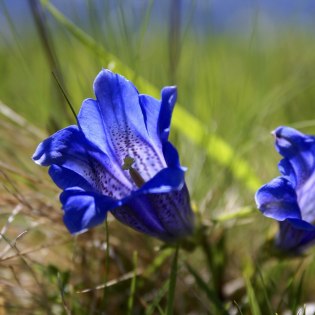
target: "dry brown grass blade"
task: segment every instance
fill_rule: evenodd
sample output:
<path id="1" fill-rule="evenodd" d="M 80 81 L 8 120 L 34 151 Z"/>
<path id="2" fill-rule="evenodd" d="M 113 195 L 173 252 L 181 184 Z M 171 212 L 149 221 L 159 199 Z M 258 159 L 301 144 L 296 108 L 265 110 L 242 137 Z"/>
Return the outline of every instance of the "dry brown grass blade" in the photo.
<path id="1" fill-rule="evenodd" d="M 12 166 L 5 162 L 0 160 L 0 168 L 18 176 L 29 182 L 33 184 L 41 185 L 42 188 L 50 188 L 52 187 L 51 182 L 48 182 L 39 177 L 26 172 L 14 166 Z"/>
<path id="2" fill-rule="evenodd" d="M 140 268 L 139 269 L 128 272 L 123 275 L 122 276 L 115 279 L 109 281 L 101 285 L 99 285 L 93 288 L 89 288 L 76 292 L 81 294 L 83 293 L 87 293 L 95 290 L 99 290 L 103 289 L 107 287 L 113 286 L 122 282 L 128 280 L 132 279 L 135 275 L 136 274 L 138 276 L 142 274 L 144 269 Z"/>
<path id="3" fill-rule="evenodd" d="M 2 228 L 0 232 L 0 240 L 2 239 L 2 235 L 4 235 L 8 229 L 9 226 L 13 221 L 15 217 L 22 209 L 23 208 L 21 204 L 18 204 L 12 211 L 9 217 L 8 218 L 6 223 Z M 1 253 L 0 256 L 1 258 Z"/>
<path id="4" fill-rule="evenodd" d="M 8 106 L 6 105 L 0 100 L 0 114 L 2 115 L 19 126 L 26 130 L 33 135 L 40 139 L 46 137 L 46 134 L 40 129 L 31 124 L 25 119 L 20 115 L 13 110 Z"/>
<path id="5" fill-rule="evenodd" d="M 43 250 L 58 246 L 63 245 L 70 243 L 74 242 L 73 241 L 70 237 L 69 239 L 60 241 L 60 242 L 55 241 L 52 243 L 39 246 L 25 250 L 21 251 L 17 254 L 12 255 L 2 258 L 0 258 L 0 261 L 3 262 L 14 259 L 20 257 L 35 253 L 40 251 Z"/>

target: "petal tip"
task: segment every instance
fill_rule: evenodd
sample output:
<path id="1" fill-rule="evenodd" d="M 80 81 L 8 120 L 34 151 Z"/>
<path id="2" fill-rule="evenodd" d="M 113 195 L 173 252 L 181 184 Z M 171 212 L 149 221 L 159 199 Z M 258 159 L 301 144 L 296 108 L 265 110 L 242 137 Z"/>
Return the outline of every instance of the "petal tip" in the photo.
<path id="1" fill-rule="evenodd" d="M 110 78 L 115 74 L 111 71 L 103 68 L 98 74 L 95 79 L 93 84 L 94 90 L 95 92 L 101 83 L 102 84 L 108 80 L 112 79 Z"/>
<path id="2" fill-rule="evenodd" d="M 299 131 L 293 128 L 285 126 L 278 126 L 273 132 L 276 137 L 276 138 L 280 139 L 283 138 L 287 140 L 296 138 L 297 137 L 305 137 L 305 135 Z"/>
<path id="3" fill-rule="evenodd" d="M 79 231 L 73 231 L 73 232 L 69 230 L 69 232 L 70 232 L 72 236 L 76 236 L 84 233 L 88 231 L 88 229 L 86 228 L 84 229 L 83 229 Z"/>
<path id="4" fill-rule="evenodd" d="M 175 102 L 177 98 L 177 87 L 175 86 L 167 86 L 163 88 L 161 92 L 162 99 L 165 98 L 169 99 L 170 102 Z M 175 97 L 175 101 L 174 99 Z"/>
<path id="5" fill-rule="evenodd" d="M 33 160 L 35 164 L 42 166 L 48 166 L 45 164 L 45 160 L 46 156 L 42 149 L 42 144 L 40 144 L 37 148 L 32 157 L 32 161 Z"/>
<path id="6" fill-rule="evenodd" d="M 97 99 L 100 101 L 110 95 L 117 93 L 125 93 L 126 90 L 131 89 L 132 92 L 139 94 L 138 91 L 131 81 L 130 81 L 123 76 L 108 69 L 102 69 L 98 74 L 95 79 L 93 85 L 93 89 Z"/>

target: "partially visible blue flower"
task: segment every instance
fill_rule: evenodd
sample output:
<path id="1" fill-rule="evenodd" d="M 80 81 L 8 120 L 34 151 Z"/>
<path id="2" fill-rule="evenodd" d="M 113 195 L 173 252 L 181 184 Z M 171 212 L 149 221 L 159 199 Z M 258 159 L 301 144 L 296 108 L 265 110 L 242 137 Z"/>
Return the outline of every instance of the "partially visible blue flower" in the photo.
<path id="1" fill-rule="evenodd" d="M 63 190 L 60 197 L 64 212 L 64 222 L 71 233 L 76 234 L 102 223 L 109 211 L 121 222 L 138 231 L 166 241 L 173 241 L 188 235 L 193 232 L 193 215 L 190 205 L 189 195 L 184 179 L 184 168 L 180 166 L 179 157 L 175 148 L 168 140 L 171 118 L 177 95 L 176 87 L 164 87 L 161 92 L 161 102 L 150 96 L 139 94 L 134 85 L 123 77 L 108 70 L 102 70 L 95 79 L 94 88 L 96 99 L 85 99 L 78 115 L 78 126 L 72 125 L 55 133 L 39 145 L 33 157 L 34 161 L 43 166 L 50 166 L 49 173 L 54 182 Z"/>
<path id="2" fill-rule="evenodd" d="M 256 202 L 259 209 L 264 215 L 279 221 L 280 229 L 276 239 L 276 246 L 284 251 L 295 252 L 300 252 L 307 246 L 311 245 L 315 240 L 315 137 L 310 135 L 306 135 L 294 129 L 287 127 L 279 127 L 273 133 L 275 137 L 275 146 L 278 152 L 284 157 L 279 164 L 279 170 L 282 176 L 275 178 L 269 183 L 261 187 L 256 194 Z"/>

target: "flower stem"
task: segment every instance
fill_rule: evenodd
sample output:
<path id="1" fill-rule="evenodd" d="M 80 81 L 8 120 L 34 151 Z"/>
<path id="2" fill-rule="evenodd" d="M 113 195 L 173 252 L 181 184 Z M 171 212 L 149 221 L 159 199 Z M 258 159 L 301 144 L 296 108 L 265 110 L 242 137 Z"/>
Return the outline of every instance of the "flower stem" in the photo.
<path id="1" fill-rule="evenodd" d="M 174 299 L 175 295 L 176 283 L 177 276 L 178 260 L 179 245 L 177 243 L 176 247 L 175 252 L 173 259 L 171 270 L 170 280 L 169 283 L 168 296 L 166 310 L 165 314 L 168 315 L 172 315 L 173 313 Z"/>
<path id="2" fill-rule="evenodd" d="M 216 257 L 215 256 L 219 254 L 217 251 L 212 248 L 208 241 L 206 233 L 203 231 L 201 239 L 201 247 L 204 254 L 206 258 L 208 265 L 209 271 L 212 277 L 213 284 L 213 288 L 216 293 L 219 300 L 223 302 L 224 298 L 222 290 L 222 265 L 216 261 Z"/>
<path id="3" fill-rule="evenodd" d="M 108 223 L 106 219 L 105 221 L 105 227 L 106 245 L 106 254 L 105 271 L 104 282 L 105 284 L 103 292 L 103 297 L 102 304 L 105 309 L 107 302 L 107 287 L 106 285 L 108 280 L 109 272 L 110 254 L 109 236 L 109 232 Z"/>
<path id="4" fill-rule="evenodd" d="M 134 251 L 133 256 L 134 272 L 130 287 L 130 293 L 128 301 L 128 315 L 132 315 L 134 300 L 136 290 L 137 274 L 137 266 L 138 256 L 137 251 Z"/>

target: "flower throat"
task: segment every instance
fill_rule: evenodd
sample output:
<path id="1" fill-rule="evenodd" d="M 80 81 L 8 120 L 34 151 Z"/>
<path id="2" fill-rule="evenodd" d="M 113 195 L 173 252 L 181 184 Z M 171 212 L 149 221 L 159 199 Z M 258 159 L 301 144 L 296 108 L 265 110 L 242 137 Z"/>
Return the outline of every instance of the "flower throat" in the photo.
<path id="1" fill-rule="evenodd" d="M 131 156 L 126 156 L 124 159 L 124 164 L 123 162 L 122 169 L 124 170 L 128 170 L 131 177 L 134 182 L 139 189 L 145 182 L 141 175 L 139 173 L 136 169 L 132 167 L 135 161 L 134 158 L 130 157 Z"/>

